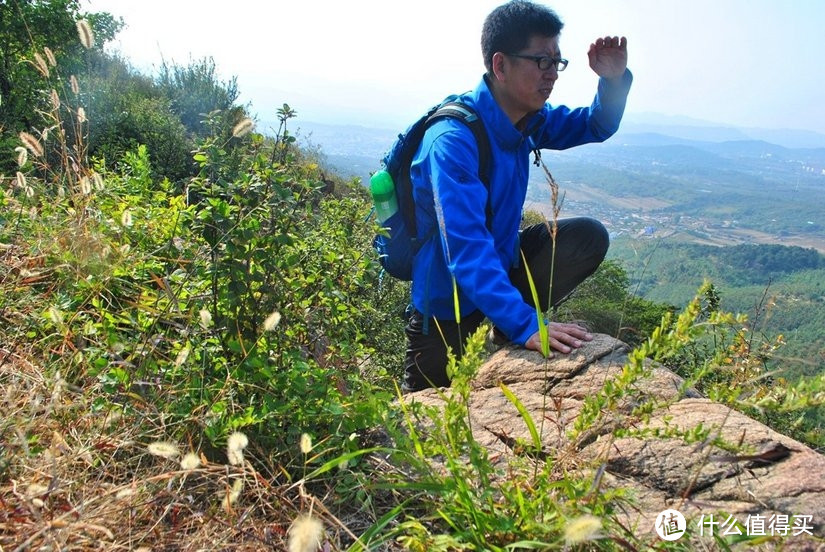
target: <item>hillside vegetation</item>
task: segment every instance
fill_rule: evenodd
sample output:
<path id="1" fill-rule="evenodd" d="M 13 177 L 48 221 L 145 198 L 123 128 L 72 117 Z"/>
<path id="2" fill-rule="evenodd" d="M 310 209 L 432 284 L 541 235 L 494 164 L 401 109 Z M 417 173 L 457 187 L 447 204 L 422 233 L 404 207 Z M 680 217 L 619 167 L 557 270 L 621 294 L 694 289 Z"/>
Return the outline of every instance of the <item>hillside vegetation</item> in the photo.
<path id="1" fill-rule="evenodd" d="M 759 244 L 797 245 L 825 252 L 825 230 L 817 207 L 825 200 L 825 149 L 788 149 L 764 142 L 752 141 L 714 143 L 679 140 L 664 136 L 620 135 L 605 143 L 545 156 L 565 192 L 567 212 L 585 211 L 605 220 L 613 233 L 634 236 L 645 230 L 654 230 L 657 236 L 714 245 Z M 540 174 L 534 174 L 529 198 L 539 204 L 547 205 L 548 193 Z"/>
<path id="2" fill-rule="evenodd" d="M 376 228 L 363 187 L 324 172 L 313 155 L 297 147 L 291 129 L 297 114 L 288 104 L 276 109 L 276 136 L 257 134 L 251 113 L 237 103 L 235 81 L 219 82 L 209 59 L 162 68 L 157 76 L 144 76 L 101 48 L 120 26 L 108 14 L 84 14 L 74 0 L 16 1 L 0 4 L 3 67 L 14 67 L 22 101 L 3 98 L 0 215 L 0 542 L 2 549 L 257 550 L 592 550 L 688 549 L 687 544 L 653 542 L 619 523 L 618 510 L 632 506 L 634 498 L 620 491 L 598 492 L 598 474 L 606 459 L 576 460 L 591 427 L 614 415 L 616 401 L 634 396 L 634 383 L 647 375 L 645 357 L 668 363 L 702 393 L 792 430 L 816 447 L 823 436 L 804 423 L 804 415 L 825 400 L 825 383 L 820 376 L 791 382 L 772 379 L 770 361 L 783 344 L 755 335 L 741 318 L 720 310 L 716 289 L 707 283 L 683 311 L 631 295 L 628 275 L 618 263 L 609 263 L 561 310 L 536 316 L 586 319 L 596 331 L 618 335 L 637 346 L 621 376 L 588 400 L 569 451 L 544 451 L 522 442 L 529 463 L 504 475 L 474 437 L 467 409 L 471 378 L 485 358 L 483 331 L 471 338 L 464 359 L 453 366 L 453 390 L 443 415 L 409 403 L 398 396 L 407 287 L 383 275 L 369 243 Z M 668 437 L 738 449 L 736 443 L 718 442 L 707 427 L 669 433 Z M 653 402 L 633 411 L 641 432 Z M 427 419 L 439 430 L 422 432 L 416 420 Z"/>
<path id="3" fill-rule="evenodd" d="M 742 245 L 721 247 L 653 239 L 640 240 L 618 239 L 613 242 L 610 253 L 632 276 L 636 294 L 653 301 L 682 306 L 693 297 L 696 288 L 705 278 L 713 281 L 720 293 L 722 309 L 748 314 L 756 330 L 769 335 L 783 335 L 788 342 L 783 351 L 787 357 L 786 368 L 792 375 L 821 373 L 825 371 L 825 336 L 821 330 L 825 325 L 825 256 L 812 249 L 779 245 Z"/>

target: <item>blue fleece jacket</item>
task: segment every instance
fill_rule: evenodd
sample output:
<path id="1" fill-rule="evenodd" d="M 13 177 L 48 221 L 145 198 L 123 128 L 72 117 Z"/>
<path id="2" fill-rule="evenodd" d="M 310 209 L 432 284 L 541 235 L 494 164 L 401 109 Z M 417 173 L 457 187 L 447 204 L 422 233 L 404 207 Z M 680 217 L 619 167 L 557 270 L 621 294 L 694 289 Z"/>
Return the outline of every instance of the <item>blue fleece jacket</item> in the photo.
<path id="1" fill-rule="evenodd" d="M 411 172 L 419 238 L 434 236 L 424 243 L 413 261 L 412 303 L 421 313 L 443 319 L 455 319 L 453 277 L 457 285 L 460 314 L 464 316 L 479 309 L 514 342 L 523 345 L 538 328 L 535 309 L 523 301 L 519 292 L 510 282 L 508 273 L 520 260 L 518 231 L 529 178 L 530 153 L 534 148 L 560 150 L 587 143 L 604 141 L 618 130 L 632 79 L 631 73 L 627 70 L 618 85 L 600 78 L 596 96 L 591 106 L 574 109 L 547 104 L 530 118 L 523 132 L 516 128 L 496 102 L 484 78 L 475 90 L 462 95 L 461 101 L 474 108 L 484 122 L 492 152 L 489 188 L 492 219 L 488 228 L 486 209 L 489 190 L 478 177 L 478 149 L 471 131 L 462 122 L 447 118 L 434 123 L 426 132 L 412 163 Z"/>

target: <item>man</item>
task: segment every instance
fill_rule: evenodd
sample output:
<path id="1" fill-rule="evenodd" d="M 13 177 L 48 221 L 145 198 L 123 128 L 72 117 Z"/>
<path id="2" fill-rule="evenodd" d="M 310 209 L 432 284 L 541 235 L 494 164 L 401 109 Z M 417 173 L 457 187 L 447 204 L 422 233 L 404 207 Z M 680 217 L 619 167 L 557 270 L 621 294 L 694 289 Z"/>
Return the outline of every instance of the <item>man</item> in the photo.
<path id="1" fill-rule="evenodd" d="M 596 97 L 590 107 L 574 109 L 546 104 L 566 60 L 561 57 L 558 38 L 563 25 L 552 9 L 522 0 L 514 0 L 493 10 L 484 22 L 481 41 L 486 73 L 476 89 L 462 96 L 460 100 L 473 108 L 483 121 L 491 145 L 492 155 L 488 187 L 478 178 L 479 150 L 470 128 L 458 120 L 447 118 L 437 121 L 427 130 L 411 166 L 418 237 L 435 236 L 424 243 L 413 261 L 412 312 L 406 329 L 407 344 L 403 390 L 408 392 L 431 386 L 447 386 L 447 347 L 460 358 L 464 341 L 487 317 L 501 335 L 526 348 L 541 351 L 538 322 L 522 254 L 525 258 L 539 296 L 542 312 L 561 301 L 601 264 L 608 247 L 608 234 L 600 222 L 588 218 L 560 219 L 555 244 L 545 223 L 518 232 L 529 177 L 530 152 L 536 149 L 563 149 L 587 143 L 604 141 L 618 130 L 632 78 L 627 68 L 627 40 L 623 37 L 598 38 L 588 50 L 589 66 L 600 77 Z M 565 354 L 593 338 L 586 329 L 574 324 L 549 324 L 550 347 Z"/>

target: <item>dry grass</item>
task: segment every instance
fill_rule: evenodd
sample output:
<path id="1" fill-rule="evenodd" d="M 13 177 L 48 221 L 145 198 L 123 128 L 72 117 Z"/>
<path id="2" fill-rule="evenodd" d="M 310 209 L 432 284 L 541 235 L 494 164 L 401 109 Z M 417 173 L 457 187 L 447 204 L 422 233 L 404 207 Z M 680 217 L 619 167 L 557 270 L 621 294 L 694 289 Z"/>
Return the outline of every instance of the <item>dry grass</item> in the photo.
<path id="1" fill-rule="evenodd" d="M 298 493 L 272 486 L 247 464 L 242 469 L 209 462 L 187 473 L 175 462 L 146 453 L 147 433 L 139 434 L 146 411 L 123 416 L 116 411 L 94 412 L 93 398 L 67 386 L 59 376 L 49 377 L 20 353 L 0 348 L 0 412 L 3 438 L 2 475 L 0 482 L 0 544 L 4 550 L 78 550 L 193 549 L 256 550 L 282 547 L 288 526 L 297 509 L 287 498 Z M 236 504 L 224 511 L 222 496 L 237 478 L 244 480 L 244 489 Z"/>
<path id="2" fill-rule="evenodd" d="M 214 451 L 208 451 L 211 461 L 193 445 L 176 443 L 181 453 L 197 452 L 201 465 L 191 470 L 181 469 L 180 458 L 169 459 L 149 454 L 147 444 L 168 439 L 163 413 L 138 397 L 104 397 L 96 385 L 83 390 L 66 382 L 56 370 L 45 369 L 36 359 L 35 348 L 26 344 L 13 328 L 22 315 L 4 303 L 0 307 L 0 463 L 0 551 L 55 550 L 286 550 L 290 526 L 301 515 L 311 514 L 323 523 L 325 531 L 320 543 L 323 550 L 342 550 L 357 537 L 299 482 L 290 482 L 282 475 L 266 477 L 256 468 L 265 454 L 251 443 L 242 466 L 225 465 Z M 0 253 L 1 293 L 29 285 L 30 272 L 20 269 L 25 260 L 8 249 Z M 235 500 L 226 500 L 237 480 L 244 486 Z"/>

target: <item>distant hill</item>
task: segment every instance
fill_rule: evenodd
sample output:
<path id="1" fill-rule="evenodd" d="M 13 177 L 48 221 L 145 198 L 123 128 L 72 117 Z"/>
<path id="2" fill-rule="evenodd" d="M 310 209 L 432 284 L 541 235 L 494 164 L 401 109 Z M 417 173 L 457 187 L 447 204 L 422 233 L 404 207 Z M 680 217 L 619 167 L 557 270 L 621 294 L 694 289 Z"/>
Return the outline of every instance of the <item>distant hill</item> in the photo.
<path id="1" fill-rule="evenodd" d="M 629 134 L 652 133 L 698 141 L 720 142 L 724 141 L 761 140 L 789 148 L 825 148 L 825 134 L 806 130 L 790 129 L 771 129 L 752 127 L 745 128 L 722 125 L 708 121 L 680 116 L 669 116 L 653 113 L 627 114 L 618 135 Z"/>
<path id="2" fill-rule="evenodd" d="M 563 216 L 587 215 L 602 219 L 614 235 L 634 235 L 641 232 L 653 232 L 656 236 L 671 235 L 681 240 L 718 245 L 745 243 L 779 243 L 809 247 L 825 252 L 825 224 L 820 213 L 825 202 L 825 147 L 792 147 L 794 143 L 815 144 L 825 136 L 804 131 L 770 131 L 782 144 L 759 138 L 760 129 L 736 129 L 676 117 L 660 121 L 648 116 L 641 121 L 624 123 L 621 132 L 603 144 L 593 144 L 559 152 L 545 152 L 544 159 L 565 193 Z M 304 147 L 317 150 L 325 166 L 347 178 L 359 178 L 364 185 L 401 129 L 383 129 L 354 125 L 333 125 L 298 120 L 291 129 Z M 542 170 L 534 168 L 528 193 L 528 208 L 549 212 L 549 191 Z M 261 122 L 258 128 L 277 128 L 276 124 Z"/>
<path id="3" fill-rule="evenodd" d="M 623 237 L 612 241 L 609 257 L 620 261 L 634 284 L 638 295 L 647 299 L 682 306 L 690 300 L 705 279 L 711 279 L 722 295 L 722 309 L 747 314 L 756 331 L 774 335 L 784 334 L 788 341 L 780 354 L 789 359 L 793 357 L 806 360 L 786 362 L 783 366 L 791 372 L 813 374 L 825 371 L 825 334 L 821 331 L 825 321 L 825 299 L 822 294 L 825 283 L 825 256 L 810 249 L 773 244 L 716 247 L 667 239 L 638 239 Z"/>
<path id="4" fill-rule="evenodd" d="M 693 141 L 708 142 L 747 141 L 763 141 L 789 148 L 825 148 L 825 135 L 809 131 L 774 129 L 761 129 L 757 128 L 745 129 L 726 127 L 705 127 L 683 126 L 639 124 L 624 121 L 620 130 L 616 136 L 617 140 L 630 135 L 651 134 L 666 136 L 672 139 L 684 139 Z"/>
<path id="5" fill-rule="evenodd" d="M 726 127 L 714 126 L 701 127 L 697 126 L 673 125 L 634 123 L 630 121 L 623 121 L 619 131 L 615 138 L 620 139 L 627 135 L 644 134 L 652 134 L 694 141 L 716 142 L 742 140 L 750 139 L 749 135 L 738 129 Z"/>

